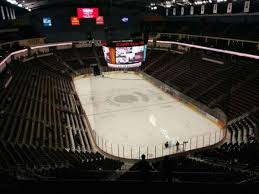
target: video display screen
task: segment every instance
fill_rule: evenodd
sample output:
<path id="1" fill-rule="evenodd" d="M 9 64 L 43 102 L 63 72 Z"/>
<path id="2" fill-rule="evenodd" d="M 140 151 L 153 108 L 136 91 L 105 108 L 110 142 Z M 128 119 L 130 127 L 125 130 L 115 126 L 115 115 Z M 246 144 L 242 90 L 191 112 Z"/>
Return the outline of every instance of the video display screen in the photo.
<path id="1" fill-rule="evenodd" d="M 74 26 L 79 26 L 80 24 L 80 22 L 78 18 L 73 16 L 71 18 L 71 25 Z"/>
<path id="2" fill-rule="evenodd" d="M 117 68 L 132 68 L 141 66 L 144 61 L 146 60 L 147 50 L 147 46 L 142 39 L 133 39 L 131 40 L 123 40 L 105 41 L 101 41 L 102 46 L 105 60 L 106 61 L 108 66 L 110 67 Z"/>
<path id="3" fill-rule="evenodd" d="M 97 18 L 99 15 L 99 9 L 97 8 L 77 8 L 77 15 L 78 19 L 85 18 Z"/>
<path id="4" fill-rule="evenodd" d="M 143 61 L 144 59 L 144 46 L 137 46 L 133 47 L 117 47 L 116 50 L 116 63 L 119 64 L 125 64 L 138 63 Z"/>
<path id="5" fill-rule="evenodd" d="M 145 45 L 141 45 L 143 46 L 124 47 L 109 47 L 103 46 L 103 51 L 106 62 L 112 64 L 131 64 L 140 63 L 144 61 L 145 59 L 145 53 L 146 53 L 145 49 L 146 49 Z"/>
<path id="6" fill-rule="evenodd" d="M 50 17 L 44 17 L 43 20 L 43 26 L 46 27 L 51 27 L 52 26 L 52 22 Z"/>
<path id="7" fill-rule="evenodd" d="M 102 16 L 98 16 L 96 19 L 96 24 L 99 25 L 104 25 L 104 17 Z"/>

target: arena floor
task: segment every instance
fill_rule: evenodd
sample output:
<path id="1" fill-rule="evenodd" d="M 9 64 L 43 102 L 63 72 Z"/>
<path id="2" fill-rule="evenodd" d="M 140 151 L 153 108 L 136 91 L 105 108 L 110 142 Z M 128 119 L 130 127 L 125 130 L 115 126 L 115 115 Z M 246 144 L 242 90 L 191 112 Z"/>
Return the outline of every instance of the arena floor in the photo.
<path id="1" fill-rule="evenodd" d="M 97 138 L 98 144 L 102 149 L 112 154 L 130 158 L 134 155 L 133 157 L 137 157 L 143 153 L 148 153 L 149 157 L 156 157 L 171 152 L 162 147 L 166 141 L 174 145 L 177 140 L 180 144 L 187 140 L 186 149 L 205 143 L 209 144 L 220 130 L 220 127 L 213 122 L 161 90 L 137 74 L 130 72 L 126 73 L 122 72 L 104 73 L 104 77 L 100 76 L 90 77 L 79 77 L 74 80 L 75 86 L 82 104 L 93 129 L 99 138 Z M 205 133 L 208 138 L 202 139 Z"/>

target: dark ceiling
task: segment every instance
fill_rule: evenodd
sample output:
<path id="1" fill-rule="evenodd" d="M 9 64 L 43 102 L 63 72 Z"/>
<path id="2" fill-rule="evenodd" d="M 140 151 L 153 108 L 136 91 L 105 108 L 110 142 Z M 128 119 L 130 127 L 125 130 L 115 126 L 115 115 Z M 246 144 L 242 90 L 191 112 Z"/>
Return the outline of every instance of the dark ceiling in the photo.
<path id="1" fill-rule="evenodd" d="M 150 6 L 151 3 L 155 3 L 159 5 L 165 6 L 165 2 L 169 3 L 170 4 L 176 4 L 174 3 L 181 4 L 187 4 L 194 0 L 16 0 L 16 1 L 29 9 L 34 10 L 51 6 L 65 5 L 67 6 L 71 5 L 86 6 L 119 6 L 131 8 L 131 7 L 142 8 Z"/>

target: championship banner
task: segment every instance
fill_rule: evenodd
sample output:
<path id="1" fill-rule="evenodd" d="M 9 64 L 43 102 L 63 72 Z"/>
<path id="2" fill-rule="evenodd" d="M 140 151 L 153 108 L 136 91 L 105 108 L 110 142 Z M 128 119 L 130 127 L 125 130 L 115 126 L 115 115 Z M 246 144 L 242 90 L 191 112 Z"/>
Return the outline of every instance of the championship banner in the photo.
<path id="1" fill-rule="evenodd" d="M 1 6 L 2 19 L 5 20 L 5 16 L 3 6 Z"/>
<path id="2" fill-rule="evenodd" d="M 184 15 L 184 7 L 181 7 L 181 15 Z"/>
<path id="3" fill-rule="evenodd" d="M 228 3 L 227 9 L 227 13 L 232 13 L 232 3 Z"/>
<path id="4" fill-rule="evenodd" d="M 217 14 L 217 4 L 214 4 L 213 7 L 213 14 Z"/>
<path id="5" fill-rule="evenodd" d="M 176 13 L 176 8 L 173 8 L 173 14 L 175 17 Z"/>
<path id="6" fill-rule="evenodd" d="M 245 1 L 244 6 L 244 13 L 248 13 L 250 10 L 250 1 Z"/>
<path id="7" fill-rule="evenodd" d="M 6 8 L 6 11 L 8 19 L 10 19 L 9 10 L 8 12 L 8 7 L 4 7 Z"/>
<path id="8" fill-rule="evenodd" d="M 201 8 L 201 14 L 203 15 L 205 11 L 205 5 L 202 5 Z"/>
<path id="9" fill-rule="evenodd" d="M 10 16 L 12 20 L 14 19 L 12 10 L 13 9 L 9 8 L 10 12 Z"/>
<path id="10" fill-rule="evenodd" d="M 194 7 L 192 5 L 190 8 L 190 15 L 193 15 L 194 13 Z"/>

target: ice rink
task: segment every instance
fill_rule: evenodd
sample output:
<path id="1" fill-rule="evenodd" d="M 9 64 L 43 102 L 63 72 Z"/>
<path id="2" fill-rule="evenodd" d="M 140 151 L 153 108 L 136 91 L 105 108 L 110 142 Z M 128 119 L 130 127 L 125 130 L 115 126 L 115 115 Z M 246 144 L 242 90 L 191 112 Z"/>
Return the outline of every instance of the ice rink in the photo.
<path id="1" fill-rule="evenodd" d="M 102 138 L 102 144 L 113 144 L 113 147 L 119 144 L 126 147 L 131 146 L 137 147 L 139 146 L 143 148 L 148 146 L 153 149 L 153 147 L 163 145 L 167 141 L 175 143 L 177 139 L 180 143 L 187 141 L 192 137 L 201 136 L 204 134 L 214 134 L 220 130 L 219 126 L 205 117 L 189 108 L 189 107 L 175 99 L 140 76 L 133 73 L 115 72 L 104 74 L 104 77 L 99 76 L 91 77 L 81 77 L 74 80 L 75 86 L 82 104 L 87 115 L 93 130 Z M 106 149 L 111 149 L 106 146 L 102 145 Z"/>

